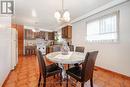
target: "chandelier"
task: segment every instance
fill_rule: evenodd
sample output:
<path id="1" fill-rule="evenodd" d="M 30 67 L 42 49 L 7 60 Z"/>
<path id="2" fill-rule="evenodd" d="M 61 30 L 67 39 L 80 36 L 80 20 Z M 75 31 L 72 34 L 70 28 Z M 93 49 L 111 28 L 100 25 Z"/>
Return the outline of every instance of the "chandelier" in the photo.
<path id="1" fill-rule="evenodd" d="M 58 22 L 69 22 L 70 20 L 70 15 L 69 11 L 65 10 L 64 7 L 64 1 L 62 0 L 62 9 L 58 11 L 56 11 L 54 15 L 55 17 Z"/>

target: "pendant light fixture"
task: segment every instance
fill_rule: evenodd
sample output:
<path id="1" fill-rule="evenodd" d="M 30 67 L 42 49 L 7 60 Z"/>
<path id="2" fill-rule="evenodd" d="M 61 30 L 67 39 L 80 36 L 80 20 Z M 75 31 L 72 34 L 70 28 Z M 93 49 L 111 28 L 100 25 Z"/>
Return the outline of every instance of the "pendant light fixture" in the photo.
<path id="1" fill-rule="evenodd" d="M 69 11 L 65 10 L 64 7 L 64 0 L 62 0 L 62 4 L 61 2 L 62 6 L 62 9 L 58 11 L 56 11 L 54 15 L 55 17 L 58 22 L 69 22 L 70 20 L 70 15 Z"/>

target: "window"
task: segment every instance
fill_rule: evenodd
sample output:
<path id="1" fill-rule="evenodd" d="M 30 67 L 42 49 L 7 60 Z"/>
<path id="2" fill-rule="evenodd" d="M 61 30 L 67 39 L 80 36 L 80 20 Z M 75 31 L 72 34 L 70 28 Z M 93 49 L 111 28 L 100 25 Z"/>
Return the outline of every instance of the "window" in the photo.
<path id="1" fill-rule="evenodd" d="M 90 42 L 96 42 L 100 41 L 98 42 L 103 41 L 111 41 L 116 42 L 118 38 L 118 28 L 117 30 L 118 26 L 118 21 L 119 23 L 118 18 L 118 13 L 116 12 L 111 14 L 110 14 L 96 19 L 89 22 L 87 22 L 87 41 Z"/>

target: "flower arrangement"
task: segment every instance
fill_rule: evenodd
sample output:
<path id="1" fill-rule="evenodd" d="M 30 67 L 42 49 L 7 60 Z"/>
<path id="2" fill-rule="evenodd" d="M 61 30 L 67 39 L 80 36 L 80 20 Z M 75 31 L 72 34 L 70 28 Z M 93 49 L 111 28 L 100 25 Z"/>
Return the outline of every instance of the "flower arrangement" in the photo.
<path id="1" fill-rule="evenodd" d="M 62 44 L 61 51 L 63 55 L 67 55 L 70 50 L 67 44 L 67 42 L 64 38 L 62 41 Z"/>

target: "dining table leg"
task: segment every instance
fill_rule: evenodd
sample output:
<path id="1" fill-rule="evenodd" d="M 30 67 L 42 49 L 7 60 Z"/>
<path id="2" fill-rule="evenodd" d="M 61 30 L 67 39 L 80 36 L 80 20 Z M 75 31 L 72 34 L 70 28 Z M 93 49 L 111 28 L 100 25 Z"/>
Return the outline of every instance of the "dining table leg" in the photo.
<path id="1" fill-rule="evenodd" d="M 64 67 L 64 64 L 58 63 L 60 64 L 58 64 L 61 69 L 62 67 L 62 78 L 63 80 L 66 79 L 66 71 Z"/>

